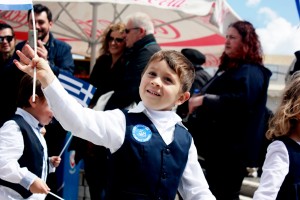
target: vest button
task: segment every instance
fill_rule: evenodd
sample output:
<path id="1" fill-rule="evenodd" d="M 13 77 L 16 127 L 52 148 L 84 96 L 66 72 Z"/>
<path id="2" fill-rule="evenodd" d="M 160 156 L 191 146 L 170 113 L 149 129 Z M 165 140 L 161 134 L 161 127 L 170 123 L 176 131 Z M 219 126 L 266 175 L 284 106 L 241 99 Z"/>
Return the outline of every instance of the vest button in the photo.
<path id="1" fill-rule="evenodd" d="M 162 175 L 162 178 L 165 179 L 167 178 L 167 173 L 165 171 Z"/>
<path id="2" fill-rule="evenodd" d="M 170 154 L 170 149 L 168 147 L 165 152 L 167 153 L 165 154 Z"/>

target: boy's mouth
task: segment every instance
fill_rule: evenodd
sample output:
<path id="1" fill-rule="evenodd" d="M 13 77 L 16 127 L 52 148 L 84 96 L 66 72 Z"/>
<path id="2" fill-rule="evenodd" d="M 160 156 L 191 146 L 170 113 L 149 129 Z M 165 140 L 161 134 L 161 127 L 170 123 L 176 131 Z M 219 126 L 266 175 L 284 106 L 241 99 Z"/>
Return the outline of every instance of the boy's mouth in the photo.
<path id="1" fill-rule="evenodd" d="M 161 95 L 153 91 L 149 90 L 147 90 L 148 93 L 158 96 L 159 96 Z"/>

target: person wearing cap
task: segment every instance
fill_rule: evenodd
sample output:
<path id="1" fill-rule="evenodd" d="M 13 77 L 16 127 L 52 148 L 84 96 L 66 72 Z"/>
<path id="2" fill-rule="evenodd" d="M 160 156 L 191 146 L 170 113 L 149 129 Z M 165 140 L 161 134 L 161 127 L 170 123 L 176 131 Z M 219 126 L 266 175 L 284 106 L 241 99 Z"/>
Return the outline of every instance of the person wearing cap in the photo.
<path id="1" fill-rule="evenodd" d="M 206 72 L 202 66 L 206 61 L 206 58 L 204 54 L 199 51 L 195 49 L 187 48 L 183 49 L 182 48 L 181 52 L 184 56 L 188 58 L 194 66 L 196 75 L 195 78 L 195 80 L 192 86 L 191 91 L 192 93 L 195 89 L 199 89 L 201 92 L 202 87 L 206 84 L 211 77 L 208 72 Z"/>
<path id="2" fill-rule="evenodd" d="M 202 65 L 206 62 L 206 58 L 204 54 L 199 51 L 195 49 L 187 48 L 181 50 L 181 52 L 184 56 L 190 60 L 193 65 L 195 69 L 195 79 L 193 83 L 190 91 L 191 95 L 196 95 L 201 93 L 201 90 L 205 84 L 209 81 L 211 77 L 209 73 L 203 69 Z M 188 101 L 177 107 L 176 113 L 183 119 L 183 124 L 187 127 L 189 131 L 192 135 L 194 139 L 197 149 L 198 155 L 202 157 L 201 155 L 203 145 L 201 143 L 202 139 L 200 138 L 201 136 L 198 132 L 200 131 L 200 127 L 197 124 L 197 116 L 196 114 L 190 115 L 188 115 L 189 110 L 188 109 Z M 204 159 L 199 159 L 202 168 L 205 168 L 205 164 L 203 160 Z"/>

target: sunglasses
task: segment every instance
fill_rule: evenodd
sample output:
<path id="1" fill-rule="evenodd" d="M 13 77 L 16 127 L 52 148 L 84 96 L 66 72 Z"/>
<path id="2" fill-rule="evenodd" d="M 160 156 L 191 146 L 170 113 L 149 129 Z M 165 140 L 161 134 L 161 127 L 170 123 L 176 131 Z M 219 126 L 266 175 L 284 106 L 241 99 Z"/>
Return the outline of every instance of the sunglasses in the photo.
<path id="1" fill-rule="evenodd" d="M 120 43 L 124 42 L 124 38 L 118 38 L 108 37 L 108 41 L 110 42 L 114 41 L 116 43 Z"/>
<path id="2" fill-rule="evenodd" d="M 134 27 L 136 28 L 131 28 L 127 29 L 126 27 L 125 32 L 127 34 L 132 30 L 137 29 L 141 29 L 138 27 Z"/>
<path id="3" fill-rule="evenodd" d="M 0 43 L 3 43 L 6 38 L 7 43 L 8 42 L 11 42 L 13 40 L 14 36 L 0 36 Z"/>

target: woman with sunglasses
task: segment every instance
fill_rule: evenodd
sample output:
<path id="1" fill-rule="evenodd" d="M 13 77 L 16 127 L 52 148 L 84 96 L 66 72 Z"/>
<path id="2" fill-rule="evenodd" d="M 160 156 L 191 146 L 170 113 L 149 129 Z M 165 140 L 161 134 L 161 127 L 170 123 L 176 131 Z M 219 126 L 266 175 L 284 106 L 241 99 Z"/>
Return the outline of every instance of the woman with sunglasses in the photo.
<path id="1" fill-rule="evenodd" d="M 90 107 L 94 107 L 100 96 L 110 91 L 113 91 L 118 86 L 119 82 L 124 73 L 123 54 L 126 46 L 125 39 L 125 24 L 121 23 L 116 23 L 108 26 L 104 31 L 101 38 L 101 43 L 100 54 L 93 69 L 89 80 L 91 84 L 98 88 L 97 89 L 90 103 Z M 75 159 L 77 164 L 83 157 L 84 163 L 85 177 L 89 186 L 91 200 L 100 200 L 104 198 L 104 189 L 106 185 L 106 180 L 107 168 L 106 170 L 107 151 L 105 147 L 95 145 L 80 138 L 74 137 L 72 140 L 69 150 L 75 149 Z"/>

